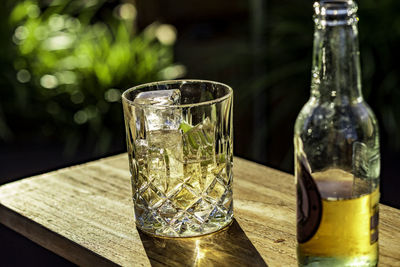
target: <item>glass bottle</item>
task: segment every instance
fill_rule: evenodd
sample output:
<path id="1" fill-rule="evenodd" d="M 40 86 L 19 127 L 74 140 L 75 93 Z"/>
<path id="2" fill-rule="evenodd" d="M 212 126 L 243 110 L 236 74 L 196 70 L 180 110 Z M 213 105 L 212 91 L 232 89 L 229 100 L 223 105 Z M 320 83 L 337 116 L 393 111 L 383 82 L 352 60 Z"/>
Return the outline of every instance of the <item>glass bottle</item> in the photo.
<path id="1" fill-rule="evenodd" d="M 378 126 L 375 116 L 363 98 L 361 91 L 361 85 L 357 22 L 357 5 L 353 0 L 345 1 L 319 1 L 314 4 L 315 12 L 314 19 L 315 25 L 311 89 L 311 97 L 302 109 L 296 120 L 294 136 L 295 152 L 295 172 L 297 191 L 297 250 L 299 266 L 376 266 L 378 261 L 378 213 L 380 160 Z"/>

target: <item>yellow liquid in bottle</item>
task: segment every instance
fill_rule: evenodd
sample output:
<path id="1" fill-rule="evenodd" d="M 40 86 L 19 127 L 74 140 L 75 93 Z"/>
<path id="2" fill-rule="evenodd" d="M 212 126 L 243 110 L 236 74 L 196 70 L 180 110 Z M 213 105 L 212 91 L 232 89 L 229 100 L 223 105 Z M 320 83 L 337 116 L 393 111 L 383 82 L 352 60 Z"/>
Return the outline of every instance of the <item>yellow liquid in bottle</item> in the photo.
<path id="1" fill-rule="evenodd" d="M 317 266 L 322 263 L 325 266 L 376 266 L 378 258 L 378 220 L 379 187 L 375 188 L 373 192 L 354 197 L 354 179 L 351 174 L 340 170 L 331 169 L 325 172 L 311 174 L 314 178 L 322 197 L 322 215 L 320 224 L 318 229 L 314 236 L 306 242 L 298 244 L 299 265 L 308 266 Z M 327 191 L 329 187 L 329 194 Z"/>

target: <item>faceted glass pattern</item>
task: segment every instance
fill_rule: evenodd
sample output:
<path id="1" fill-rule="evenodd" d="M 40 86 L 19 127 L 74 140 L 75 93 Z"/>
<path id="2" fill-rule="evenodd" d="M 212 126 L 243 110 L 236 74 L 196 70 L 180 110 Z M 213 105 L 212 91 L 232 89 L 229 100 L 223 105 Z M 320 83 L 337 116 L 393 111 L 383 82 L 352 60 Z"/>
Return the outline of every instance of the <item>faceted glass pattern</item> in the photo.
<path id="1" fill-rule="evenodd" d="M 233 215 L 232 186 L 232 90 L 223 84 L 201 81 L 177 81 L 147 84 L 124 92 L 123 101 L 127 135 L 127 143 L 132 179 L 133 198 L 135 210 L 136 224 L 143 231 L 156 236 L 181 237 L 197 236 L 217 231 L 230 223 Z M 134 101 L 136 95 L 143 95 L 147 90 L 151 92 L 161 90 L 167 91 L 164 97 L 175 96 L 172 104 L 165 100 L 160 100 L 161 104 L 141 99 L 139 104 Z M 176 94 L 173 89 L 178 90 L 181 96 L 177 103 Z M 145 95 L 157 95 L 159 101 L 160 93 L 149 93 Z M 141 104 L 146 101 L 152 105 Z"/>

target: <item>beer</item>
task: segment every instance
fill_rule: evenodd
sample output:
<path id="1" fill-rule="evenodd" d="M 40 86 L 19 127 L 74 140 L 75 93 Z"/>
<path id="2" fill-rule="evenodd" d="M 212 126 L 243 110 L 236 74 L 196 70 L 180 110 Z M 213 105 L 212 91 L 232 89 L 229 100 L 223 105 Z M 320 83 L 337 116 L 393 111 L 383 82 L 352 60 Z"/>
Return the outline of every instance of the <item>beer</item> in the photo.
<path id="1" fill-rule="evenodd" d="M 360 191 L 359 186 L 354 190 L 354 178 L 352 174 L 339 169 L 330 169 L 326 171 L 314 173 L 312 176 L 315 181 L 321 196 L 322 204 L 322 214 L 319 226 L 315 234 L 312 238 L 298 246 L 299 262 L 320 262 L 330 266 L 376 266 L 378 257 L 378 230 L 377 226 L 378 213 L 379 191 L 378 187 L 373 190 L 373 192 Z M 368 187 L 366 183 L 362 189 L 367 190 Z"/>
<path id="2" fill-rule="evenodd" d="M 356 14 L 357 6 L 353 0 L 334 1 L 322 0 L 314 4 L 315 12 L 314 18 L 315 26 L 312 74 L 311 83 L 311 96 L 297 117 L 294 134 L 295 154 L 295 173 L 297 189 L 297 249 L 299 266 L 376 266 L 378 262 L 378 213 L 380 161 L 378 125 L 374 114 L 362 97 L 358 41 L 357 18 Z"/>

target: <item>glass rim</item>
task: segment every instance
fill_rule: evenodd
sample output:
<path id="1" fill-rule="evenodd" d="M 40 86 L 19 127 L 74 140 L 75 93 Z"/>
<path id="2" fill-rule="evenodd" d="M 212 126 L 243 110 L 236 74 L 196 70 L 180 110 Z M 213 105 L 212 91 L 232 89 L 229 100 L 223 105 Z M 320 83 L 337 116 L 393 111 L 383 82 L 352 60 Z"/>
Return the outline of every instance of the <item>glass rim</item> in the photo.
<path id="1" fill-rule="evenodd" d="M 126 89 L 122 94 L 122 100 L 126 102 L 130 105 L 137 106 L 148 106 L 167 107 L 172 108 L 170 107 L 178 108 L 193 107 L 198 106 L 209 105 L 221 102 L 229 98 L 233 95 L 233 89 L 226 84 L 219 82 L 209 80 L 195 79 L 180 79 L 176 80 L 166 80 L 146 83 L 142 84 Z M 207 83 L 219 85 L 224 87 L 229 90 L 224 96 L 211 100 L 194 103 L 186 104 L 170 105 L 156 104 L 158 105 L 144 104 L 134 104 L 133 100 L 128 99 L 127 94 L 133 91 L 144 88 L 156 85 L 165 85 L 175 83 L 179 83 L 183 84 L 187 82 L 200 83 Z"/>

